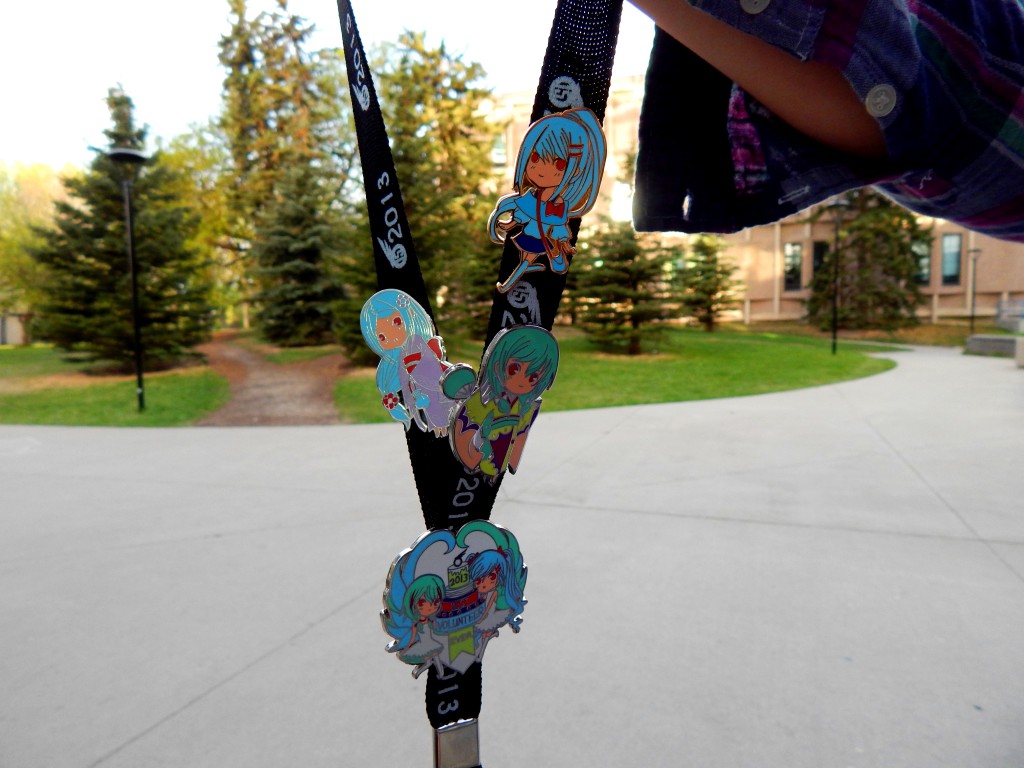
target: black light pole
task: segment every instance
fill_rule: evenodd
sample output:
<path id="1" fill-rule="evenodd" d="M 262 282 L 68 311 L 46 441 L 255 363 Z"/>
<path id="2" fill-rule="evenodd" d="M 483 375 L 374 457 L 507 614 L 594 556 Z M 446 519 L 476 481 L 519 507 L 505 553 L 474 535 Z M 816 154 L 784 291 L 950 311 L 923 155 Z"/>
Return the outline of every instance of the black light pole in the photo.
<path id="1" fill-rule="evenodd" d="M 982 249 L 977 248 L 968 249 L 968 253 L 971 257 L 971 295 L 970 312 L 969 335 L 974 335 L 975 317 L 976 280 L 976 268 L 978 256 Z"/>
<path id="2" fill-rule="evenodd" d="M 138 410 L 142 412 L 145 407 L 143 375 L 143 354 L 140 327 L 140 317 L 137 269 L 133 230 L 132 187 L 133 178 L 137 168 L 148 160 L 140 150 L 123 147 L 113 147 L 106 153 L 109 158 L 119 164 L 122 170 L 122 182 L 126 227 L 126 243 L 131 292 L 131 306 L 133 329 L 134 361 L 136 377 Z"/>
<path id="3" fill-rule="evenodd" d="M 844 214 L 849 205 L 845 199 L 838 199 L 828 205 L 827 209 L 832 213 L 834 228 L 832 288 L 832 319 L 831 330 L 832 336 L 831 351 L 834 356 L 837 352 L 838 304 L 839 282 L 839 265 L 840 255 L 839 246 L 841 225 L 844 219 Z"/>

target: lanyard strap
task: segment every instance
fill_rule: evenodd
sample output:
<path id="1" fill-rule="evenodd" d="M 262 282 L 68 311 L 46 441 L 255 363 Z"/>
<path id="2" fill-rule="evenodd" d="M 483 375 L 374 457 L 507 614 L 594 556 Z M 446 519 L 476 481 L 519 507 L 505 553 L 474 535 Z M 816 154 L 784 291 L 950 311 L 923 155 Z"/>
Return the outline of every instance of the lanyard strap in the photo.
<path id="1" fill-rule="evenodd" d="M 416 257 L 383 118 L 349 0 L 337 0 L 374 250 L 374 260 L 379 289 L 394 288 L 409 294 L 433 317 L 429 297 Z M 621 0 L 559 0 L 546 52 L 531 121 L 547 113 L 585 106 L 603 119 L 621 13 Z M 425 522 L 429 529 L 453 529 L 470 521 L 488 519 L 500 482 L 489 483 L 467 470 L 454 458 L 449 443 L 417 429 L 408 429 L 405 436 Z M 509 293 L 495 292 L 485 345 L 503 328 L 530 323 L 551 329 L 565 282 L 565 274 L 548 271 L 524 279 Z M 481 663 L 476 662 L 466 672 L 440 676 L 433 667 L 428 672 L 426 700 L 428 719 L 434 728 L 479 717 L 481 698 Z M 505 242 L 498 275 L 507 277 L 520 262 L 519 253 L 511 239 Z M 579 218 L 570 221 L 573 243 L 579 228 Z"/>
<path id="2" fill-rule="evenodd" d="M 393 288 L 406 292 L 424 308 L 433 320 L 430 300 L 415 253 L 385 125 L 349 0 L 338 0 L 349 81 L 374 251 L 374 261 L 379 289 Z M 447 441 L 417 429 L 408 429 L 405 435 L 418 494 L 426 526 L 430 529 L 454 528 L 476 519 L 488 519 L 497 491 L 497 484 L 492 485 L 467 471 L 454 457 Z"/>

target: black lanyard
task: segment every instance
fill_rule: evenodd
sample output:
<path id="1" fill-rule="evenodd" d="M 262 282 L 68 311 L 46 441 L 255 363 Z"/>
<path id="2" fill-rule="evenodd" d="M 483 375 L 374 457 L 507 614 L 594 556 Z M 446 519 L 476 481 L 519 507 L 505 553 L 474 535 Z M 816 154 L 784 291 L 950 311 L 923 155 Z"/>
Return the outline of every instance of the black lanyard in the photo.
<path id="1" fill-rule="evenodd" d="M 395 288 L 408 294 L 432 316 L 431 305 L 415 253 L 384 123 L 349 0 L 337 0 L 366 195 L 379 289 Z M 531 119 L 576 107 L 587 107 L 603 120 L 621 12 L 621 0 L 558 0 Z M 467 471 L 454 457 L 448 441 L 416 429 L 408 429 L 406 437 L 414 477 L 426 525 L 430 530 L 455 529 L 472 520 L 488 520 L 500 482 L 482 482 L 480 475 Z M 529 324 L 552 328 L 566 277 L 550 270 L 524 277 L 508 294 L 495 291 L 485 345 L 508 326 Z M 434 728 L 479 717 L 481 701 L 481 662 L 476 662 L 463 673 L 451 672 L 442 677 L 431 667 L 426 686 L 427 717 Z M 506 278 L 521 261 L 517 247 L 507 239 L 501 257 L 498 278 Z M 575 242 L 580 219 L 569 221 Z"/>

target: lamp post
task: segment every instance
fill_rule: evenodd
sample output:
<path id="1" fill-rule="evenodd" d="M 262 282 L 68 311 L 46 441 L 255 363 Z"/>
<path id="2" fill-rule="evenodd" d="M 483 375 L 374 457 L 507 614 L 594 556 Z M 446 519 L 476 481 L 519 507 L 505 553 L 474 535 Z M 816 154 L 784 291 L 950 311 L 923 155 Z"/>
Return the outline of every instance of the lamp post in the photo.
<path id="1" fill-rule="evenodd" d="M 976 280 L 976 269 L 978 256 L 982 250 L 981 248 L 972 248 L 967 251 L 971 258 L 971 291 L 970 308 L 969 335 L 974 335 L 975 319 Z"/>
<path id="2" fill-rule="evenodd" d="M 133 230 L 132 183 L 137 168 L 147 161 L 147 157 L 140 150 L 124 147 L 113 147 L 105 154 L 121 167 L 126 229 L 126 245 L 131 293 L 131 308 L 133 331 L 134 366 L 136 375 L 138 412 L 142 412 L 145 407 L 143 375 L 143 354 L 140 327 L 140 318 L 137 267 Z"/>
<path id="3" fill-rule="evenodd" d="M 834 356 L 837 352 L 838 306 L 839 282 L 839 268 L 840 254 L 839 247 L 841 226 L 844 220 L 845 211 L 849 208 L 849 202 L 844 199 L 837 199 L 825 207 L 832 215 L 834 227 L 832 286 L 832 296 L 831 351 Z"/>

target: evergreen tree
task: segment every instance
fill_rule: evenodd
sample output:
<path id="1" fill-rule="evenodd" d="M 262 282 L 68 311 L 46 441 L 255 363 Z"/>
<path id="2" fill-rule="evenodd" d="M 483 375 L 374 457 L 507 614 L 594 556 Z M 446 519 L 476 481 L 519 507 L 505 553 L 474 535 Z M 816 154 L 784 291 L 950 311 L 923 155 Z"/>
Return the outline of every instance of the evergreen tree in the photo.
<path id="1" fill-rule="evenodd" d="M 712 235 L 699 235 L 693 242 L 690 255 L 677 279 L 683 288 L 682 303 L 686 311 L 704 326 L 706 331 L 713 333 L 719 314 L 735 304 L 735 291 L 738 284 L 733 278 L 735 266 L 721 256 L 726 244 L 721 239 Z"/>
<path id="2" fill-rule="evenodd" d="M 223 108 L 220 121 L 231 160 L 231 181 L 228 192 L 230 234 L 242 248 L 247 247 L 252 234 L 252 224 L 265 199 L 269 198 L 277 168 L 276 138 L 273 134 L 273 101 L 269 92 L 260 49 L 265 37 L 263 16 L 249 20 L 246 0 L 229 0 L 232 24 L 231 31 L 220 40 L 220 60 L 226 71 L 223 89 Z"/>
<path id="3" fill-rule="evenodd" d="M 334 48 L 310 53 L 307 49 L 313 27 L 289 11 L 287 0 L 277 0 L 274 11 L 249 18 L 246 0 L 229 0 L 232 28 L 221 40 L 220 60 L 226 71 L 223 108 L 218 127 L 227 160 L 218 191 L 225 203 L 221 237 L 218 243 L 221 260 L 243 300 L 272 287 L 260 283 L 258 265 L 249 263 L 258 227 L 264 234 L 281 215 L 276 209 L 282 188 L 293 183 L 284 177 L 295 172 L 295 165 L 314 162 L 318 179 L 332 181 L 333 196 L 320 196 L 322 221 L 333 222 L 350 204 L 333 209 L 332 202 L 349 200 L 361 184 L 358 178 L 356 142 L 349 112 L 343 56 Z"/>
<path id="4" fill-rule="evenodd" d="M 272 202 L 266 209 L 255 234 L 253 251 L 258 267 L 259 282 L 264 287 L 257 297 L 257 321 L 263 335 L 267 340 L 283 346 L 324 344 L 332 339 L 334 307 L 344 296 L 342 289 L 329 273 L 327 268 L 332 232 L 325 215 L 324 189 L 318 178 L 314 162 L 295 162 L 285 173 Z"/>
<path id="5" fill-rule="evenodd" d="M 335 304 L 335 337 L 350 362 L 356 365 L 371 366 L 379 362 L 379 358 L 363 339 L 359 318 L 363 304 L 377 289 L 376 274 L 373 261 L 374 256 L 368 226 L 368 216 L 364 202 L 347 206 L 334 232 L 338 245 L 335 256 L 331 263 L 343 284 L 343 298 Z"/>
<path id="6" fill-rule="evenodd" d="M 878 328 L 888 330 L 917 324 L 916 309 L 924 301 L 916 277 L 919 268 L 916 253 L 930 248 L 932 237 L 930 232 L 922 228 L 916 216 L 879 193 L 867 188 L 850 191 L 844 195 L 846 215 L 840 230 L 838 255 L 832 248 L 826 255 L 821 268 L 814 275 L 811 286 L 811 296 L 807 304 L 808 320 L 823 329 L 831 328 L 833 312 L 833 291 L 837 288 L 837 327 L 843 329 Z M 821 217 L 826 209 L 819 209 L 816 216 Z"/>
<path id="7" fill-rule="evenodd" d="M 63 181 L 69 200 L 57 204 L 54 230 L 42 232 L 43 243 L 32 255 L 44 268 L 38 334 L 63 349 L 82 352 L 87 359 L 112 361 L 129 367 L 133 360 L 133 326 L 126 249 L 125 214 L 122 187 L 124 169 L 104 154 L 97 154 L 86 174 Z M 134 234 L 140 298 L 140 319 L 145 366 L 151 369 L 171 364 L 208 336 L 212 318 L 202 264 L 185 245 L 195 225 L 177 194 L 181 184 L 157 156 L 146 162 L 133 179 Z M 107 100 L 113 124 L 105 133 L 112 146 L 144 149 L 146 130 L 134 128 L 132 100 L 119 89 L 110 89 Z"/>
<path id="8" fill-rule="evenodd" d="M 229 0 L 232 28 L 220 41 L 220 60 L 226 72 L 223 88 L 223 108 L 219 122 L 230 159 L 229 203 L 232 214 L 233 237 L 247 241 L 263 207 L 273 199 L 273 189 L 297 154 L 304 155 L 311 146 L 321 155 L 320 162 L 340 176 L 341 185 L 355 181 L 352 173 L 356 156 L 355 138 L 348 112 L 343 58 L 334 48 L 310 53 L 307 49 L 314 27 L 288 10 L 287 0 L 276 0 L 277 10 L 248 18 L 247 0 Z"/>
<path id="9" fill-rule="evenodd" d="M 501 251 L 487 236 L 486 221 L 495 201 L 491 152 L 497 129 L 481 116 L 481 103 L 491 94 L 476 84 L 485 76 L 481 66 L 451 54 L 442 43 L 438 48 L 428 48 L 423 33 L 406 32 L 389 52 L 379 78 L 382 107 L 392 143 L 394 159 L 416 250 L 429 290 L 435 293 L 444 289 L 445 303 L 435 308 L 441 323 L 449 319 L 464 332 L 482 333 L 486 327 Z"/>
<path id="10" fill-rule="evenodd" d="M 573 298 L 580 324 L 593 342 L 606 349 L 624 349 L 630 355 L 641 354 L 646 343 L 656 338 L 662 332 L 662 322 L 678 315 L 678 304 L 675 300 L 670 275 L 672 264 L 683 256 L 681 247 L 664 246 L 659 237 L 637 233 L 629 222 L 616 222 L 604 216 L 600 227 L 581 242 L 573 266 L 577 283 Z"/>

